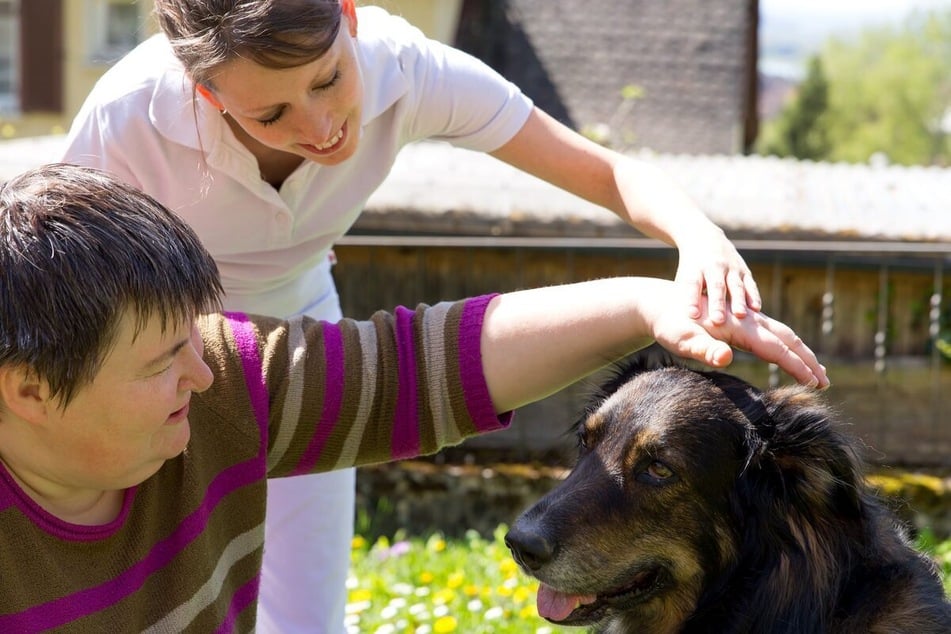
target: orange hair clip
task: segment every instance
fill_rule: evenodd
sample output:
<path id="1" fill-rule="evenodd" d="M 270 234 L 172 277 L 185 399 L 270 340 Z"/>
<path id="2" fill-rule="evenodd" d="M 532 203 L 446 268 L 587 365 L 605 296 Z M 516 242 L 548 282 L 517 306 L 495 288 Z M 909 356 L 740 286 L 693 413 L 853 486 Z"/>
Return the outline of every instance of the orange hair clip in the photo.
<path id="1" fill-rule="evenodd" d="M 349 29 L 351 36 L 356 37 L 357 31 L 357 19 L 355 9 L 355 0 L 341 0 L 342 13 L 347 17 L 349 24 Z"/>
<path id="2" fill-rule="evenodd" d="M 223 112 L 225 109 L 221 103 L 211 92 L 208 88 L 201 84 L 196 84 L 196 91 L 214 107 Z"/>

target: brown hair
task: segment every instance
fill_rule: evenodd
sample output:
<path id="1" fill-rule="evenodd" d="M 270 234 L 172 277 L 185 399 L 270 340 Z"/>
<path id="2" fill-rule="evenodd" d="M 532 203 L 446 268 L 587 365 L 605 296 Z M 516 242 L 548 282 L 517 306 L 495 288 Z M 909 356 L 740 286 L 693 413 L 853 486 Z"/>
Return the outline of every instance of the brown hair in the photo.
<path id="1" fill-rule="evenodd" d="M 353 0 L 155 0 L 155 13 L 161 28 L 170 41 L 173 51 L 195 83 L 211 87 L 217 69 L 223 64 L 240 56 L 269 68 L 291 68 L 311 62 L 328 51 L 338 34 L 344 9 L 342 1 L 352 13 Z"/>
<path id="2" fill-rule="evenodd" d="M 74 165 L 54 164 L 30 170 L 0 186 L 0 364 L 24 366 L 48 383 L 52 394 L 65 407 L 77 390 L 94 378 L 114 341 L 120 319 L 131 310 L 138 330 L 152 317 L 159 317 L 162 327 L 220 308 L 221 286 L 216 265 L 191 228 L 154 199 L 106 173 Z"/>

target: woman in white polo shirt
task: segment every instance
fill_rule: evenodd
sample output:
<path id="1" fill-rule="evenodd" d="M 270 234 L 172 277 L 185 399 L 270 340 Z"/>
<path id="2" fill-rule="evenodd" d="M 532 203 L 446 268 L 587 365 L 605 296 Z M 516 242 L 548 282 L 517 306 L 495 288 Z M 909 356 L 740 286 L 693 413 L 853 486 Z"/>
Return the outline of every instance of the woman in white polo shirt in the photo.
<path id="1" fill-rule="evenodd" d="M 697 304 L 706 291 L 714 320 L 728 309 L 739 315 L 760 308 L 760 296 L 748 267 L 724 234 L 681 192 L 653 168 L 591 143 L 536 108 L 516 87 L 470 55 L 428 39 L 403 20 L 372 6 L 355 10 L 352 0 L 155 0 L 155 8 L 163 33 L 144 42 L 107 72 L 92 91 L 72 125 L 64 160 L 107 169 L 164 203 L 193 226 L 221 268 L 227 309 L 289 316 L 302 313 L 334 321 L 342 315 L 330 271 L 330 249 L 358 217 L 367 199 L 385 179 L 401 147 L 419 139 L 440 138 L 462 147 L 485 152 L 604 207 L 643 232 L 679 248 L 678 278 Z M 299 632 L 338 634 L 344 631 L 343 616 L 354 503 L 354 473 L 349 471 L 269 483 L 265 554 L 258 611 L 258 631 L 285 634 Z"/>

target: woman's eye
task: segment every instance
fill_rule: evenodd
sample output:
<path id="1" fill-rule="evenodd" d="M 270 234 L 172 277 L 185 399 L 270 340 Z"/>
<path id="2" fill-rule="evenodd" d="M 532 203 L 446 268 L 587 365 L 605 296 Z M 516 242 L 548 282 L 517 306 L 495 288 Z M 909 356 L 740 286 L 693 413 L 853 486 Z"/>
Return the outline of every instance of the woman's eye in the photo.
<path id="1" fill-rule="evenodd" d="M 283 113 L 283 108 L 281 108 L 273 115 L 265 119 L 259 119 L 258 122 L 264 126 L 268 126 L 278 121 L 281 117 Z"/>
<path id="2" fill-rule="evenodd" d="M 315 90 L 325 90 L 330 88 L 336 84 L 339 81 L 341 74 L 339 69 L 337 69 L 331 79 L 327 82 L 321 85 L 315 87 Z"/>

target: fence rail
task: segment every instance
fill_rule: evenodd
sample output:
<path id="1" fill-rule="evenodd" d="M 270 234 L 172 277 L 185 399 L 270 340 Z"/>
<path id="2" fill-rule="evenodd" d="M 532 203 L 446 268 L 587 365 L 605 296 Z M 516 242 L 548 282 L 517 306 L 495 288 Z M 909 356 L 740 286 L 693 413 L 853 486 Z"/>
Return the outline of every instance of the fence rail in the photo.
<path id="1" fill-rule="evenodd" d="M 880 462 L 951 466 L 951 427 L 946 419 L 951 397 L 951 366 L 941 347 L 951 352 L 949 282 L 945 270 L 951 266 L 951 243 L 789 240 L 735 240 L 758 280 L 768 312 L 792 326 L 817 350 L 830 370 L 833 386 L 826 395 L 868 444 L 871 459 Z M 676 271 L 676 251 L 657 241 L 643 238 L 597 238 L 403 235 L 348 235 L 337 243 L 340 265 L 334 269 L 346 314 L 362 318 L 380 307 L 457 298 L 474 294 L 616 275 L 655 275 L 669 277 Z M 529 408 L 512 430 L 475 441 L 473 447 L 520 450 L 528 454 L 547 450 L 565 441 L 560 428 L 551 429 L 553 419 L 569 425 L 575 412 L 581 411 L 589 386 L 581 385 L 554 399 Z M 758 385 L 778 385 L 785 379 L 776 369 L 741 355 L 733 371 Z"/>

